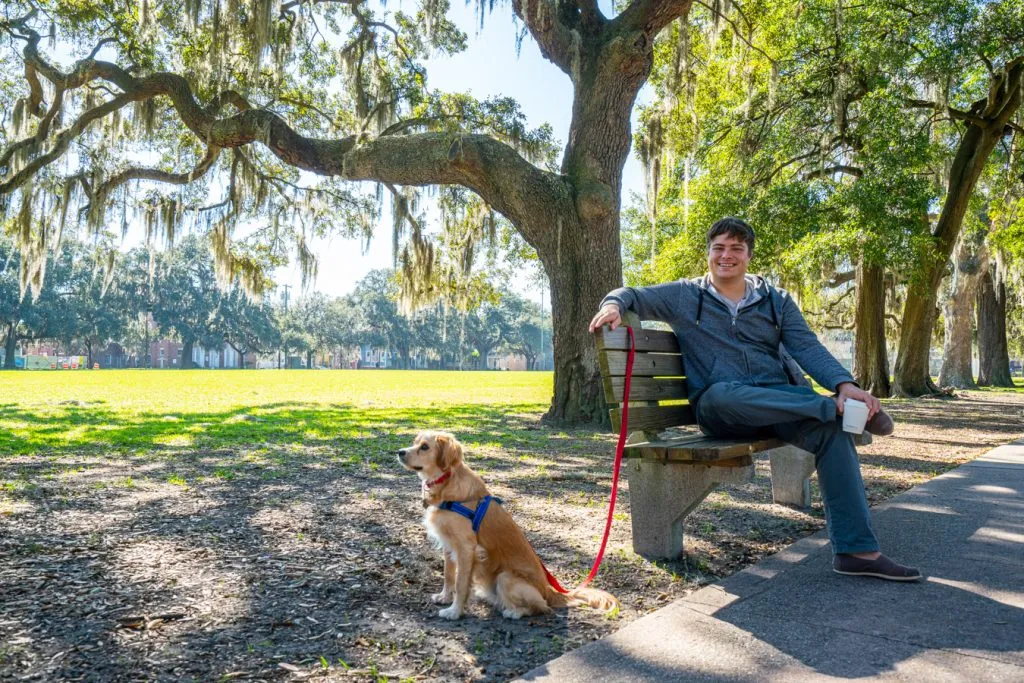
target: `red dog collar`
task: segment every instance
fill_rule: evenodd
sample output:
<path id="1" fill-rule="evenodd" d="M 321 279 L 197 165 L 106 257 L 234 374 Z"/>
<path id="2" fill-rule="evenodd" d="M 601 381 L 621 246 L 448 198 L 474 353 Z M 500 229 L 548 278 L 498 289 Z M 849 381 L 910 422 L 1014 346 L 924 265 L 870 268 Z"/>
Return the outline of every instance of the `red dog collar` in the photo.
<path id="1" fill-rule="evenodd" d="M 431 488 L 440 484 L 444 482 L 451 477 L 452 470 L 447 471 L 436 479 L 428 482 L 428 481 L 423 482 L 423 486 L 425 490 Z"/>

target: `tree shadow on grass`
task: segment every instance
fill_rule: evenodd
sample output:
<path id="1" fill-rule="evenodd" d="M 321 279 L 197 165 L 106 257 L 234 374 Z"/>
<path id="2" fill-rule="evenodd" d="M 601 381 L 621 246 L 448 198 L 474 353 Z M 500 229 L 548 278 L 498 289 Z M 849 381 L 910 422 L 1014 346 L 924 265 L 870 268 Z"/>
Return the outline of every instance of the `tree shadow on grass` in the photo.
<path id="1" fill-rule="evenodd" d="M 598 635 L 617 626 L 592 615 L 568 614 L 511 622 L 478 605 L 458 625 L 441 620 L 428 596 L 440 587 L 440 555 L 424 540 L 417 478 L 398 467 L 393 453 L 423 427 L 458 429 L 469 442 L 480 443 L 491 466 L 513 472 L 523 454 L 555 453 L 574 437 L 540 429 L 536 419 L 515 407 L 460 406 L 448 409 L 374 409 L 281 403 L 220 413 L 121 415 L 102 406 L 65 406 L 60 417 L 26 409 L 6 410 L 3 419 L 22 423 L 22 448 L 0 461 L 5 497 L 15 508 L 0 519 L 0 590 L 5 596 L 0 638 L 13 644 L 0 656 L 0 674 L 36 671 L 44 677 L 64 679 L 212 679 L 237 672 L 265 678 L 286 677 L 293 665 L 307 672 L 346 665 L 408 676 L 508 678 L 593 637 L 579 635 L 586 619 L 598 621 Z M 557 558 L 577 554 L 557 533 L 542 543 Z M 552 470 L 587 468 L 591 458 L 573 453 L 567 465 L 554 461 Z M 532 480 L 509 483 L 522 493 L 547 477 L 540 473 Z M 183 434 L 195 435 L 188 447 L 163 441 Z"/>

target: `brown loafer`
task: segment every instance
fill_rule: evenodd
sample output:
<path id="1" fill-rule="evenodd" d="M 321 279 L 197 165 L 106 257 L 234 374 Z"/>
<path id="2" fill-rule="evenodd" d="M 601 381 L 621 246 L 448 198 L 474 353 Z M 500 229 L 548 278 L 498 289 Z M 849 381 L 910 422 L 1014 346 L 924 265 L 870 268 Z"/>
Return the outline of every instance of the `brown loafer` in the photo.
<path id="1" fill-rule="evenodd" d="M 834 558 L 833 569 L 836 573 L 853 576 L 868 576 L 887 580 L 908 582 L 921 580 L 922 574 L 917 568 L 901 565 L 883 555 L 873 560 L 858 558 L 852 555 L 844 554 L 837 554 Z"/>
<path id="2" fill-rule="evenodd" d="M 887 436 L 892 434 L 894 430 L 894 423 L 891 417 L 881 409 L 865 424 L 865 431 L 878 436 Z"/>

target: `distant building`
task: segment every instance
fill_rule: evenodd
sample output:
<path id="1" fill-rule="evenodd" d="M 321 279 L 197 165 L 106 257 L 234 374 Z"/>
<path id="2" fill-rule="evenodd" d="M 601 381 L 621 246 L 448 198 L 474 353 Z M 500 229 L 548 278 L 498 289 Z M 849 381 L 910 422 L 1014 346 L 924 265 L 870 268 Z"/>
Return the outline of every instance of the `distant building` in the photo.
<path id="1" fill-rule="evenodd" d="M 501 370 L 520 371 L 527 370 L 527 359 L 524 355 L 511 353 L 503 351 L 492 351 L 488 353 L 486 361 L 486 368 L 492 370 Z"/>
<path id="2" fill-rule="evenodd" d="M 115 368 L 119 369 L 138 367 L 136 355 L 128 352 L 123 346 L 115 342 L 110 342 L 106 348 L 98 354 L 94 356 L 94 363 L 99 363 L 101 368 Z"/>
<path id="3" fill-rule="evenodd" d="M 168 368 L 181 368 L 182 344 L 167 339 L 163 339 L 150 343 L 149 353 L 150 361 L 150 367 L 159 369 Z"/>

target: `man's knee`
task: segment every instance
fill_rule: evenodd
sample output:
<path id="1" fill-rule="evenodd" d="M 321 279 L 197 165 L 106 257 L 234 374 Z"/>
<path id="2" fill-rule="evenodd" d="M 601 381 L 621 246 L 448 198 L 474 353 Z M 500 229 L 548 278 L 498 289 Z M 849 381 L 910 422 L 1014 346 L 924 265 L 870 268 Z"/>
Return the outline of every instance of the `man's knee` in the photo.
<path id="1" fill-rule="evenodd" d="M 738 383 L 734 382 L 719 382 L 711 385 L 703 392 L 699 400 L 698 407 L 701 416 L 709 417 L 714 416 L 721 418 L 732 415 L 732 409 L 735 405 L 734 391 Z"/>
<path id="2" fill-rule="evenodd" d="M 822 458 L 827 456 L 827 466 L 843 466 L 848 459 L 859 463 L 853 435 L 843 430 L 841 421 L 837 421 L 822 423 L 815 428 L 813 436 L 814 444 L 810 444 L 804 449 L 817 453 L 816 464 L 821 463 Z"/>
<path id="3" fill-rule="evenodd" d="M 709 386 L 704 392 L 701 397 L 702 404 L 706 401 L 709 405 L 718 406 L 730 403 L 734 392 L 735 388 L 740 385 L 736 382 L 717 382 Z"/>

